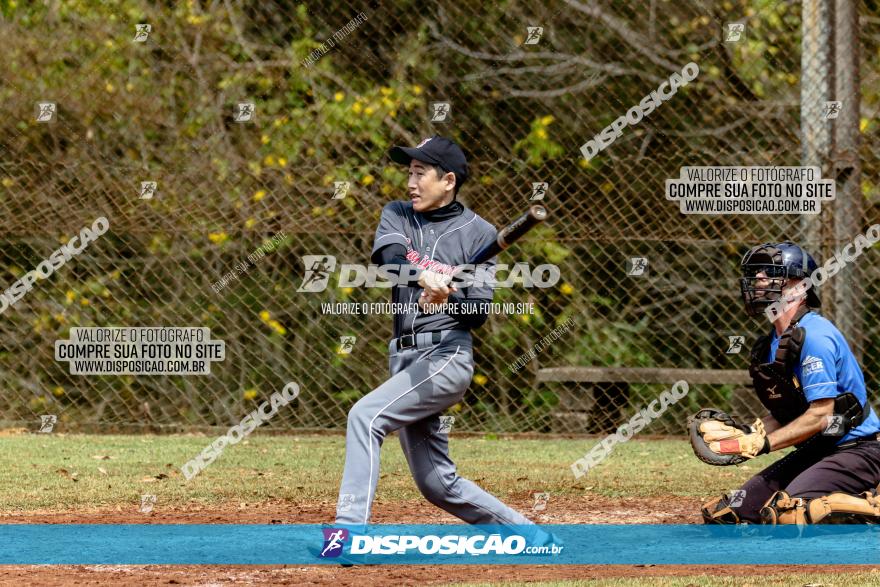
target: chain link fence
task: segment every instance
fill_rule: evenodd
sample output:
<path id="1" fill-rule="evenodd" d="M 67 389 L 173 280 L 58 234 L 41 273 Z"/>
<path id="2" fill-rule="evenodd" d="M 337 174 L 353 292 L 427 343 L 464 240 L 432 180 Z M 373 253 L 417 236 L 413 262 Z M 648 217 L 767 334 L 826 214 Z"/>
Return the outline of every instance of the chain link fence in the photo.
<path id="1" fill-rule="evenodd" d="M 350 405 L 385 379 L 389 315 L 342 316 L 325 313 L 322 303 L 390 301 L 388 289 L 340 288 L 335 275 L 322 293 L 300 293 L 304 255 L 334 255 L 339 263 L 366 263 L 382 206 L 405 195 L 406 174 L 386 158 L 392 144 L 412 144 L 435 133 L 454 137 L 470 156 L 471 178 L 459 198 L 497 227 L 506 224 L 532 202 L 534 183 L 547 183 L 548 222 L 499 257 L 499 263 L 558 264 L 562 278 L 554 287 L 498 289 L 495 302 L 533 303 L 534 313 L 493 315 L 475 334 L 475 376 L 468 395 L 451 410 L 458 431 L 587 433 L 609 430 L 670 386 L 633 383 L 540 382 L 538 369 L 563 366 L 745 369 L 748 348 L 768 323 L 745 318 L 739 299 L 738 264 L 744 250 L 762 241 L 803 240 L 821 261 L 877 221 L 880 13 L 874 3 L 855 4 L 853 18 L 829 2 L 559 2 L 474 6 L 445 2 L 433 6 L 402 0 L 368 4 L 341 1 L 309 6 L 228 0 L 160 6 L 137 2 L 2 4 L 3 62 L 0 177 L 0 283 L 5 290 L 99 216 L 108 218 L 110 229 L 0 315 L 0 419 L 5 426 L 34 426 L 42 414 L 56 414 L 62 430 L 192 431 L 232 424 L 291 380 L 301 385 L 300 399 L 266 426 L 278 429 L 343 429 Z M 838 184 L 838 199 L 816 215 L 685 215 L 664 196 L 665 180 L 678 177 L 682 166 L 759 166 L 816 164 Z M 203 326 L 225 343 L 226 359 L 212 365 L 210 376 L 77 376 L 54 358 L 54 344 L 77 326 Z M 878 315 L 876 253 L 871 250 L 831 281 L 822 295 L 828 317 L 843 323 L 864 366 L 870 391 L 877 387 L 874 329 Z M 691 61 L 699 65 L 700 75 L 587 162 L 579 148 Z M 687 398 L 647 429 L 654 433 L 680 433 L 685 414 L 707 405 L 729 408 L 739 392 L 736 385 L 693 385 Z M 572 325 L 515 372 L 508 367 L 562 324 Z M 826 102 L 843 95 L 839 118 L 829 118 Z M 56 105 L 50 122 L 37 122 L 42 102 Z M 729 354 L 729 336 L 744 336 L 744 350 Z M 449 104 L 446 120 L 433 120 L 437 102 Z M 631 274 L 634 257 L 648 262 L 642 275 Z M 355 336 L 350 354 L 340 352 L 341 337 Z M 859 34 L 843 32 L 858 18 Z"/>

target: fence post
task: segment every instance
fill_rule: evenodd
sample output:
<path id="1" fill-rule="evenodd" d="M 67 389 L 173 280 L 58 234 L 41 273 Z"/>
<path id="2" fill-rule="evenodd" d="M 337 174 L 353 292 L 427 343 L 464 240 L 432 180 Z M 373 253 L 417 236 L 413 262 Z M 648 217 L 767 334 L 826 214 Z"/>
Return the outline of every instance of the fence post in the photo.
<path id="1" fill-rule="evenodd" d="M 861 191 L 861 167 L 859 154 L 860 136 L 859 39 L 858 10 L 854 0 L 836 0 L 834 15 L 834 67 L 835 99 L 842 102 L 841 111 L 833 123 L 832 171 L 836 186 L 836 200 L 833 206 L 833 242 L 835 250 L 839 250 L 863 230 L 864 212 Z M 835 308 L 835 323 L 850 344 L 857 358 L 861 360 L 864 347 L 862 327 L 863 289 L 861 277 L 865 272 L 858 263 L 848 268 L 829 281 L 831 297 Z"/>
<path id="2" fill-rule="evenodd" d="M 832 67 L 831 0 L 802 0 L 801 94 L 800 98 L 802 143 L 801 166 L 819 166 L 822 177 L 829 177 L 830 170 L 831 130 L 831 121 L 824 116 L 825 103 L 831 99 L 832 77 L 834 72 Z M 808 251 L 817 256 L 819 262 L 824 262 L 831 248 L 821 246 L 831 238 L 822 239 L 823 216 L 827 220 L 832 212 L 832 206 L 825 206 L 821 214 L 800 216 L 798 241 Z M 827 293 L 823 298 L 827 306 Z M 833 307 L 830 314 L 834 315 Z"/>

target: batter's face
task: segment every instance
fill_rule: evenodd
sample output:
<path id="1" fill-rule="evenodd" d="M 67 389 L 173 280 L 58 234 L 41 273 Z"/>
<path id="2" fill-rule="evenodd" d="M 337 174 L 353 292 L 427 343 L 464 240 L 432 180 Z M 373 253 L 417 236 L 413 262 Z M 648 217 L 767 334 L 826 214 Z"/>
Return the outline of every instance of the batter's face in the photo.
<path id="1" fill-rule="evenodd" d="M 437 209 L 450 203 L 454 199 L 455 175 L 450 172 L 438 177 L 433 165 L 413 159 L 410 164 L 408 187 L 408 192 L 413 204 L 413 209 L 418 212 L 424 212 Z"/>

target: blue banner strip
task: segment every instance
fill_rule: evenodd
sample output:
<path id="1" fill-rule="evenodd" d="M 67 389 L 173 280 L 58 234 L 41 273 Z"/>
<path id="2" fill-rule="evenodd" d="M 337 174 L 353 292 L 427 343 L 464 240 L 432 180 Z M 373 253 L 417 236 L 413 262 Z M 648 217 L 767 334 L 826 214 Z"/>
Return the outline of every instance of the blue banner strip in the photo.
<path id="1" fill-rule="evenodd" d="M 328 564 L 687 564 L 691 565 L 764 564 L 880 564 L 880 527 L 863 525 L 809 526 L 802 529 L 789 526 L 618 525 L 551 525 L 514 527 L 455 525 L 376 525 L 364 530 L 316 525 L 211 525 L 182 524 L 114 525 L 96 524 L 58 525 L 0 524 L 0 564 L 212 564 L 235 565 Z"/>

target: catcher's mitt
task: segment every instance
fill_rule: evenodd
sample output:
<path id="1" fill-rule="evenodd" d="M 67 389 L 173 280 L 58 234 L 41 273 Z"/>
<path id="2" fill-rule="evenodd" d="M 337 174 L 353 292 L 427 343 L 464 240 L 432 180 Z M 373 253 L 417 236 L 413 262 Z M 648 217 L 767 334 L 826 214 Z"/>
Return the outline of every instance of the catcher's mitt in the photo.
<path id="1" fill-rule="evenodd" d="M 722 411 L 710 408 L 701 410 L 694 415 L 688 418 L 688 429 L 691 444 L 695 454 L 700 460 L 711 465 L 720 466 L 737 465 L 755 456 L 741 452 L 716 452 L 709 447 L 711 442 L 716 448 L 720 444 L 724 445 L 726 441 L 734 441 L 755 435 L 764 436 L 763 427 L 758 419 L 755 427 L 737 422 L 733 417 Z"/>

